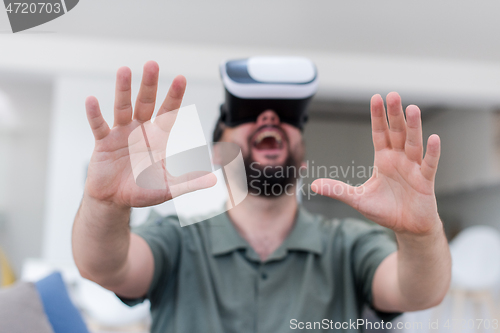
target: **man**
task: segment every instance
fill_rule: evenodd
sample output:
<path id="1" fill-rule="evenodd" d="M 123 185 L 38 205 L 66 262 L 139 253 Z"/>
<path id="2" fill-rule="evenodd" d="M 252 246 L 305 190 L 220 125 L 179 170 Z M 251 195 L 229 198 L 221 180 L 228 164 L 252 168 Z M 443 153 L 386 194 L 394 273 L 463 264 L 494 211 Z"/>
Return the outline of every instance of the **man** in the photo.
<path id="1" fill-rule="evenodd" d="M 405 119 L 399 95 L 391 92 L 387 97 L 387 116 L 381 96 L 377 94 L 370 99 L 376 174 L 360 187 L 355 189 L 337 180 L 325 179 L 316 180 L 311 187 L 315 191 L 351 205 L 369 219 L 394 231 L 398 245 L 397 249 L 382 229 L 354 220 L 327 220 L 304 211 L 293 195 L 259 195 L 251 191 L 243 202 L 226 213 L 200 223 L 181 228 L 175 218 L 152 215 L 147 223 L 131 233 L 129 227 L 130 208 L 159 204 L 173 197 L 168 189 L 143 189 L 135 184 L 128 154 L 127 139 L 132 130 L 151 119 L 155 106 L 159 69 L 154 61 L 145 64 L 141 87 L 133 110 L 131 102 L 131 71 L 121 67 L 117 73 L 114 124 L 111 130 L 103 119 L 96 99 L 90 96 L 86 102 L 87 116 L 96 140 L 95 148 L 89 167 L 84 196 L 73 226 L 73 256 L 82 276 L 114 292 L 130 305 L 147 298 L 151 300 L 154 332 L 286 332 L 305 329 L 322 330 L 342 329 L 356 331 L 364 327 L 351 325 L 360 317 L 362 305 L 367 303 L 386 321 L 400 312 L 424 309 L 440 304 L 447 291 L 450 281 L 451 259 L 442 224 L 438 216 L 434 188 L 434 179 L 440 153 L 440 138 L 433 134 L 428 140 L 424 159 L 420 111 L 415 105 L 408 106 Z M 274 109 L 265 109 L 253 119 L 232 127 L 219 122 L 215 137 L 219 140 L 239 144 L 247 165 L 261 167 L 300 166 L 304 156 L 302 133 L 298 127 L 282 121 Z M 162 115 L 180 107 L 186 84 L 185 77 L 177 76 L 157 114 Z M 194 180 L 185 192 L 215 185 L 215 177 L 208 175 Z M 263 142 L 266 136 L 275 138 Z"/>

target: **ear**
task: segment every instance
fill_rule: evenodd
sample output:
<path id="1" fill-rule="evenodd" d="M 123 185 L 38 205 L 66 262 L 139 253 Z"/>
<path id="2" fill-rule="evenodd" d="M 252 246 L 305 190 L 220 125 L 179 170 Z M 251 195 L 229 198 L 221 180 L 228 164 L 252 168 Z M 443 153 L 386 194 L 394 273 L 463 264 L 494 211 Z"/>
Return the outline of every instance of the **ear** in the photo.
<path id="1" fill-rule="evenodd" d="M 213 141 L 216 142 L 224 140 L 224 136 L 226 127 L 227 127 L 223 122 L 219 120 L 216 125 L 214 129 L 213 136 Z"/>

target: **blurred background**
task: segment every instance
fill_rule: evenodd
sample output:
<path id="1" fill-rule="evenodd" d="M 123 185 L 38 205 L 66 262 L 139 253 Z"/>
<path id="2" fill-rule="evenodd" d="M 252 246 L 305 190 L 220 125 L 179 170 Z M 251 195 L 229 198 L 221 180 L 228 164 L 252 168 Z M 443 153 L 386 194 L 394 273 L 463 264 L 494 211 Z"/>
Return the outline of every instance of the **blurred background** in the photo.
<path id="1" fill-rule="evenodd" d="M 179 1 L 83 0 L 70 12 L 52 22 L 12 35 L 6 12 L 0 9 L 0 245 L 15 277 L 40 277 L 35 266 L 72 267 L 70 235 L 73 219 L 81 200 L 87 165 L 93 149 L 93 138 L 85 116 L 84 101 L 89 94 L 97 97 L 108 123 L 112 123 L 115 72 L 121 65 L 132 68 L 135 94 L 138 90 L 143 63 L 155 59 L 160 65 L 160 98 L 164 96 L 172 79 L 179 73 L 187 77 L 188 85 L 183 105 L 196 104 L 207 140 L 211 142 L 211 134 L 223 97 L 223 88 L 219 78 L 218 65 L 223 59 L 265 55 L 292 55 L 312 58 L 319 70 L 320 88 L 310 107 L 310 120 L 305 131 L 308 162 L 315 165 L 370 168 L 373 160 L 369 113 L 369 98 L 376 93 L 400 92 L 404 105 L 416 104 L 422 108 L 424 139 L 434 132 L 442 139 L 442 155 L 436 181 L 439 210 L 450 241 L 465 228 L 481 225 L 490 227 L 487 233 L 494 234 L 500 227 L 500 52 L 498 15 L 500 8 L 499 1 L 352 1 L 348 2 L 279 0 L 269 1 Z M 359 216 L 354 210 L 328 198 L 303 196 L 301 200 L 312 210 L 332 217 Z M 148 214 L 148 208 L 134 211 L 131 222 L 140 224 Z M 164 214 L 174 212 L 172 204 L 168 203 L 155 208 Z M 356 184 L 368 179 L 341 175 L 340 179 Z M 486 287 L 494 290 L 500 283 L 498 279 Z M 479 254 L 481 259 L 489 256 L 491 249 Z M 489 258 L 482 267 L 492 268 Z"/>

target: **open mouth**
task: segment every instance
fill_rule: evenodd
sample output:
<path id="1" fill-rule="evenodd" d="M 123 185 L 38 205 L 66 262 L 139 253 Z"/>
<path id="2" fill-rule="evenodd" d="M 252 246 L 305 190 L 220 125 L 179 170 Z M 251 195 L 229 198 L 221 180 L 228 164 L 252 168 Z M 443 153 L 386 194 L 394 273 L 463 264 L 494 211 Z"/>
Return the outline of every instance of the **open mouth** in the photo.
<path id="1" fill-rule="evenodd" d="M 264 129 L 258 132 L 255 136 L 253 143 L 253 147 L 258 150 L 279 150 L 283 148 L 284 138 L 280 131 L 274 128 L 267 128 L 269 129 Z"/>

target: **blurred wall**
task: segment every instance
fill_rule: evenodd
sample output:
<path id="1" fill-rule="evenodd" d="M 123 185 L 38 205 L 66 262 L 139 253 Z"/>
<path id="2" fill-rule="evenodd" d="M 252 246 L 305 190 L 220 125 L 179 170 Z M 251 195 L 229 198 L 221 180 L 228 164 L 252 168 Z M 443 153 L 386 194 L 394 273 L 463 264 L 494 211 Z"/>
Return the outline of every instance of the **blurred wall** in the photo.
<path id="1" fill-rule="evenodd" d="M 13 108 L 18 116 L 19 124 L 9 132 L 0 134 L 0 141 L 7 142 L 7 146 L 0 144 L 1 167 L 0 210 L 4 214 L 5 220 L 0 229 L 0 244 L 6 251 L 18 274 L 24 259 L 28 257 L 40 257 L 45 224 L 44 217 L 46 200 L 45 193 L 50 130 L 51 126 L 52 102 L 53 87 L 50 79 L 42 76 L 9 75 L 4 73 L 0 78 L 0 89 L 10 98 Z"/>

